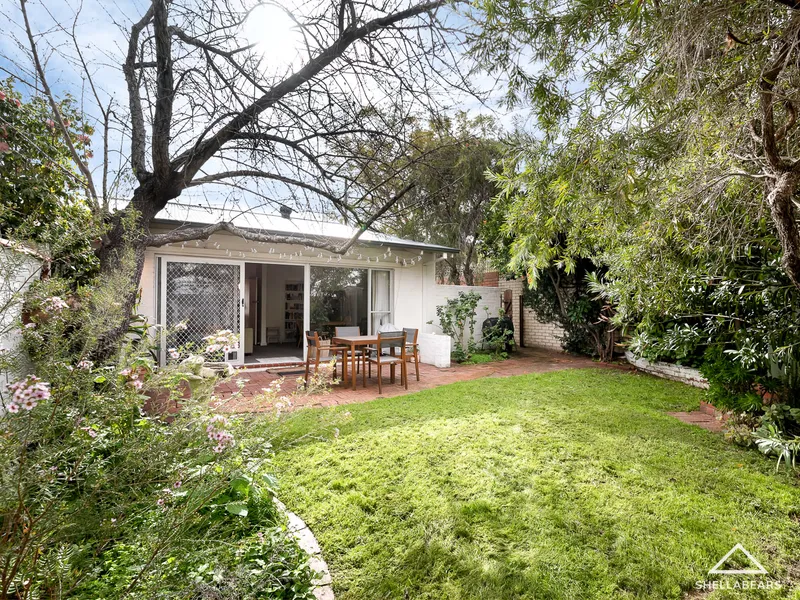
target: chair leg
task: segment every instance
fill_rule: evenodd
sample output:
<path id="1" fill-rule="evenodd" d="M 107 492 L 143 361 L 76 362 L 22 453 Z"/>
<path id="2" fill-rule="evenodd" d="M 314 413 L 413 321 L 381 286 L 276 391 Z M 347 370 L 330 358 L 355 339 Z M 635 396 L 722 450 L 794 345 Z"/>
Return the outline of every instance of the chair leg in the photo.
<path id="1" fill-rule="evenodd" d="M 407 365 L 407 361 L 403 360 L 402 362 L 401 369 L 401 383 L 403 383 L 406 390 L 408 389 L 408 380 Z"/>
<path id="2" fill-rule="evenodd" d="M 419 361 L 419 354 L 418 350 L 415 349 L 414 356 L 415 361 L 416 379 L 418 381 L 420 380 Z"/>
<path id="3" fill-rule="evenodd" d="M 378 379 L 379 395 L 382 394 L 382 367 L 379 361 L 377 364 L 377 375 Z"/>
<path id="4" fill-rule="evenodd" d="M 366 364 L 364 364 L 366 359 L 364 355 L 362 355 L 361 359 L 361 363 L 362 363 L 360 366 L 362 378 L 362 387 L 366 389 Z"/>
<path id="5" fill-rule="evenodd" d="M 308 384 L 309 375 L 310 363 L 310 357 L 311 356 L 307 355 L 305 367 L 305 379 L 304 377 L 305 383 L 306 388 Z"/>

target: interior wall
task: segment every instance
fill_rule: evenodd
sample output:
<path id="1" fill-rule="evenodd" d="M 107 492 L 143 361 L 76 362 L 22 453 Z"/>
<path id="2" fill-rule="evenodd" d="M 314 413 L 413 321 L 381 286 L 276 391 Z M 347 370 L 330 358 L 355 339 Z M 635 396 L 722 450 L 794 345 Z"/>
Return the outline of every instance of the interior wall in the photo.
<path id="1" fill-rule="evenodd" d="M 285 297 L 285 286 L 287 281 L 302 283 L 304 278 L 304 266 L 261 264 L 262 274 L 262 313 L 263 317 L 261 326 L 262 330 L 261 340 L 266 341 L 266 327 L 279 327 L 282 343 L 286 339 L 284 327 Z"/>

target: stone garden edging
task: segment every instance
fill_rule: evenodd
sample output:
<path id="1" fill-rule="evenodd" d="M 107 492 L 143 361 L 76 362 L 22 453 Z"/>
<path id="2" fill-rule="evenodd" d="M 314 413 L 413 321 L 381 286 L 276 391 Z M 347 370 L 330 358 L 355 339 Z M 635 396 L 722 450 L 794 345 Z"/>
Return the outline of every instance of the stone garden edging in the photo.
<path id="1" fill-rule="evenodd" d="M 307 525 L 299 516 L 292 512 L 279 500 L 275 497 L 274 501 L 279 510 L 287 516 L 288 522 L 288 530 L 299 546 L 303 550 L 310 555 L 310 568 L 319 575 L 313 581 L 313 593 L 316 600 L 334 600 L 331 576 L 327 564 L 323 558 L 321 549 L 313 533 Z"/>
<path id="2" fill-rule="evenodd" d="M 684 383 L 696 387 L 704 389 L 708 389 L 708 382 L 697 369 L 676 364 L 657 361 L 658 362 L 651 362 L 643 358 L 636 358 L 629 350 L 624 353 L 627 361 L 641 371 L 660 377 Z"/>

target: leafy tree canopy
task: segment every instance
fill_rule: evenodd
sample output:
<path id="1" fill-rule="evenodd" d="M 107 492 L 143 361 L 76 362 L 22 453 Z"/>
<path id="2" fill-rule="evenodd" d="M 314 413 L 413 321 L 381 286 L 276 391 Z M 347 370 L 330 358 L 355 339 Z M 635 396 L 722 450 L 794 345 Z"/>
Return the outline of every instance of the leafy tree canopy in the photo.
<path id="1" fill-rule="evenodd" d="M 92 216 L 86 201 L 65 139 L 57 132 L 50 108 L 44 99 L 36 96 L 24 102 L 21 95 L 15 91 L 10 79 L 0 85 L 0 236 L 32 242 L 53 258 L 54 269 L 74 278 L 79 278 L 90 272 L 96 260 L 87 239 L 92 227 Z M 65 98 L 60 105 L 73 145 L 85 157 L 91 157 L 90 138 L 92 127 L 86 124 L 70 98 Z"/>
<path id="2" fill-rule="evenodd" d="M 609 279 L 624 287 L 620 318 L 682 310 L 682 291 L 698 276 L 721 275 L 731 260 L 746 255 L 755 244 L 779 255 L 787 275 L 798 285 L 796 256 L 797 224 L 793 198 L 799 137 L 794 127 L 797 90 L 799 13 L 775 2 L 610 2 L 606 1 L 501 3 L 489 0 L 481 4 L 484 33 L 474 40 L 474 51 L 492 70 L 504 70 L 510 77 L 508 104 L 530 102 L 539 120 L 536 135 L 519 138 L 516 159 L 499 179 L 508 209 L 503 232 L 514 237 L 510 252 L 513 267 L 528 270 L 535 279 L 541 269 L 554 262 L 571 269 L 579 256 L 590 256 L 609 265 Z M 565 235 L 564 243 L 553 243 L 559 233 Z"/>
<path id="3" fill-rule="evenodd" d="M 377 188 L 379 182 L 384 182 L 396 173 L 393 189 L 409 188 L 389 211 L 384 222 L 387 229 L 400 236 L 457 248 L 461 253 L 446 257 L 444 277 L 454 284 L 464 282 L 469 285 L 474 284 L 481 243 L 479 232 L 492 200 L 499 190 L 487 173 L 500 170 L 505 150 L 502 128 L 493 117 L 484 115 L 471 117 L 465 112 L 458 112 L 452 118 L 440 117 L 413 131 L 413 150 L 400 161 L 411 166 L 403 172 L 392 157 L 396 151 L 385 148 L 382 139 L 373 145 L 360 147 L 357 153 L 364 157 L 355 162 L 354 170 L 362 183 Z M 380 195 L 372 200 L 378 205 L 386 201 Z M 380 155 L 386 156 L 386 160 L 375 160 Z"/>

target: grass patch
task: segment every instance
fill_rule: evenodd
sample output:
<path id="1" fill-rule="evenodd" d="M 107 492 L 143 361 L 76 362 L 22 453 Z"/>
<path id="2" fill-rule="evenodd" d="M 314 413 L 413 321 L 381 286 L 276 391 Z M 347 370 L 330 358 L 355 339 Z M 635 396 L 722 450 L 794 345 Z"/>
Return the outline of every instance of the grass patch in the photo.
<path id="1" fill-rule="evenodd" d="M 468 360 L 464 360 L 461 364 L 480 364 L 505 360 L 509 357 L 505 356 L 505 357 L 498 354 L 484 353 L 473 353 Z"/>
<path id="2" fill-rule="evenodd" d="M 785 583 L 798 576 L 800 492 L 796 479 L 773 473 L 773 461 L 725 443 L 721 437 L 675 420 L 664 412 L 697 408 L 701 392 L 678 383 L 613 371 L 587 369 L 508 378 L 489 378 L 454 384 L 406 396 L 326 410 L 304 410 L 288 417 L 273 433 L 280 448 L 276 457 L 282 499 L 314 529 L 331 568 L 337 598 L 490 599 L 535 598 L 571 599 L 646 598 L 682 598 L 735 543 L 740 542 L 779 580 Z M 778 592 L 715 592 L 710 598 L 799 597 L 785 587 Z"/>

